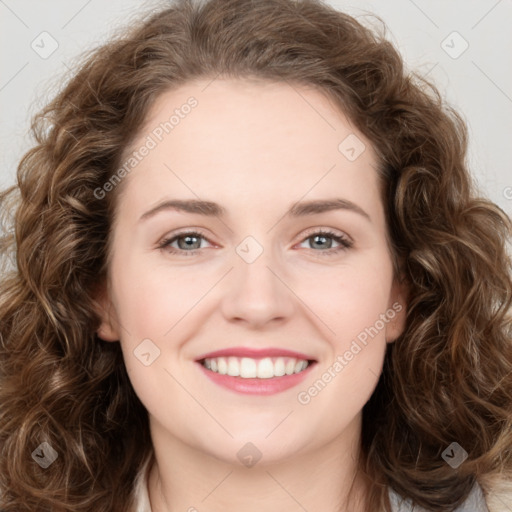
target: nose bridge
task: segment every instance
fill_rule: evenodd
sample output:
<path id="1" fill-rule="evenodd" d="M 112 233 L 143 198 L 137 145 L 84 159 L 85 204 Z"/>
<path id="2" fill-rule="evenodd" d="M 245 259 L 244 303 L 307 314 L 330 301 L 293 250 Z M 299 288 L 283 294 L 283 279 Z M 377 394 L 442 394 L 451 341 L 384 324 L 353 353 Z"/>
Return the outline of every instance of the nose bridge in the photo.
<path id="1" fill-rule="evenodd" d="M 293 300 L 291 292 L 277 276 L 280 272 L 279 258 L 275 257 L 274 251 L 252 236 L 248 236 L 238 244 L 235 249 L 234 267 L 223 302 L 223 312 L 227 319 L 244 320 L 249 323 L 260 325 L 277 318 L 283 319 L 293 312 Z"/>

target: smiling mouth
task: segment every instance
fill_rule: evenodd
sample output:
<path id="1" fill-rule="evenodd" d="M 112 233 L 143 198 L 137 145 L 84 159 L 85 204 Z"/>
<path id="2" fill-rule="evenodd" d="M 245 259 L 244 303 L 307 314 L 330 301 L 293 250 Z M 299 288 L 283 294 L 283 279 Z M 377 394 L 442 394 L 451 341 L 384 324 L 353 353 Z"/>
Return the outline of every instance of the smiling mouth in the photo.
<path id="1" fill-rule="evenodd" d="M 228 356 L 230 357 L 222 357 L 206 358 L 199 361 L 202 366 L 213 373 L 246 379 L 268 379 L 287 376 L 300 373 L 316 362 L 315 360 L 308 360 L 290 357 L 267 357 L 255 359 L 256 358 Z"/>

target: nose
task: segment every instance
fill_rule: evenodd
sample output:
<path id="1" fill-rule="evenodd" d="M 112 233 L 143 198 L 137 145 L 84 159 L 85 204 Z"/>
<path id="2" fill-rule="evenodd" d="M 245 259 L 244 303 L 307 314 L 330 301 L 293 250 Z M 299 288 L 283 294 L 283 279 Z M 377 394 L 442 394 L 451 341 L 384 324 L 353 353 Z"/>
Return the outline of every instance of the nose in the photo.
<path id="1" fill-rule="evenodd" d="M 228 322 L 245 323 L 247 327 L 260 328 L 269 323 L 278 321 L 284 322 L 292 316 L 295 308 L 294 295 L 276 263 L 270 256 L 270 251 L 265 251 L 251 264 L 236 256 L 234 267 L 224 283 L 225 289 L 221 307 L 222 313 Z"/>

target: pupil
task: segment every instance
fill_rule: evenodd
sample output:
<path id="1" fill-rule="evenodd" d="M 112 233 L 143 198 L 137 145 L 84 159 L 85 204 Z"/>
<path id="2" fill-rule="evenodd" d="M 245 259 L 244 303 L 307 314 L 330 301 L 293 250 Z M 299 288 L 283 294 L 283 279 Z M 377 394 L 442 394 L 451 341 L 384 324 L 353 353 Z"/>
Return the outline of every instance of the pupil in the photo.
<path id="1" fill-rule="evenodd" d="M 322 239 L 324 244 L 327 239 L 327 237 L 322 235 L 317 235 L 313 237 L 314 239 L 314 240 L 315 245 L 320 238 L 321 241 Z M 330 248 L 330 243 L 329 245 L 328 243 L 329 247 L 326 248 Z M 322 243 L 322 242 L 320 242 L 320 246 Z"/>
<path id="2" fill-rule="evenodd" d="M 199 238 L 195 236 L 187 236 L 180 239 L 185 241 L 185 246 L 190 249 L 193 244 L 198 242 L 193 242 Z M 197 247 L 192 247 L 195 248 Z"/>

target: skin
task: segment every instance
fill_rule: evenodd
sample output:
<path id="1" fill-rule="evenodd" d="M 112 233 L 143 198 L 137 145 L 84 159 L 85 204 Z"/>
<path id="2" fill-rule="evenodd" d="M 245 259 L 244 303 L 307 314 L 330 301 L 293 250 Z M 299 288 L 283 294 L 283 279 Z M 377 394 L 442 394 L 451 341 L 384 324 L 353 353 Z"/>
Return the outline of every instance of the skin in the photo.
<path id="1" fill-rule="evenodd" d="M 322 93 L 302 86 L 241 80 L 219 79 L 193 82 L 159 96 L 131 149 L 140 147 L 150 132 L 193 95 L 199 103 L 125 178 L 113 230 L 108 284 L 98 300 L 102 322 L 97 334 L 104 340 L 121 343 L 126 367 L 137 395 L 148 410 L 156 460 L 149 477 L 149 493 L 153 512 L 197 510 L 202 511 L 321 510 L 327 512 L 345 510 L 348 490 L 353 482 L 352 512 L 362 511 L 368 483 L 356 471 L 360 440 L 362 409 L 377 385 L 386 348 L 404 329 L 406 290 L 394 281 L 391 257 L 387 243 L 384 211 L 377 184 L 377 159 L 370 143 Z M 308 378 L 298 386 L 271 396 L 247 396 L 219 387 L 205 377 L 194 359 L 210 351 L 235 346 L 284 348 L 306 353 L 318 361 Z M 298 402 L 297 393 L 308 389 L 349 348 L 352 341 L 398 302 L 403 308 L 307 405 Z M 223 219 L 168 209 L 140 222 L 141 215 L 166 198 L 214 200 L 228 210 Z M 345 208 L 297 218 L 283 216 L 297 200 L 344 198 L 360 206 L 372 220 Z M 196 239 L 197 254 L 187 255 L 184 241 L 171 243 L 178 254 L 156 247 L 162 239 L 188 229 L 200 229 L 207 239 Z M 349 134 L 355 134 L 367 147 L 355 161 L 349 161 L 337 147 Z M 249 235 L 264 249 L 252 264 L 241 258 L 235 248 Z M 160 356 L 146 367 L 132 352 L 146 338 L 159 348 Z M 341 245 L 331 238 L 316 243 L 313 234 L 324 227 L 353 240 L 353 247 L 333 253 Z M 250 441 L 263 456 L 252 468 L 242 465 L 236 453 Z"/>

